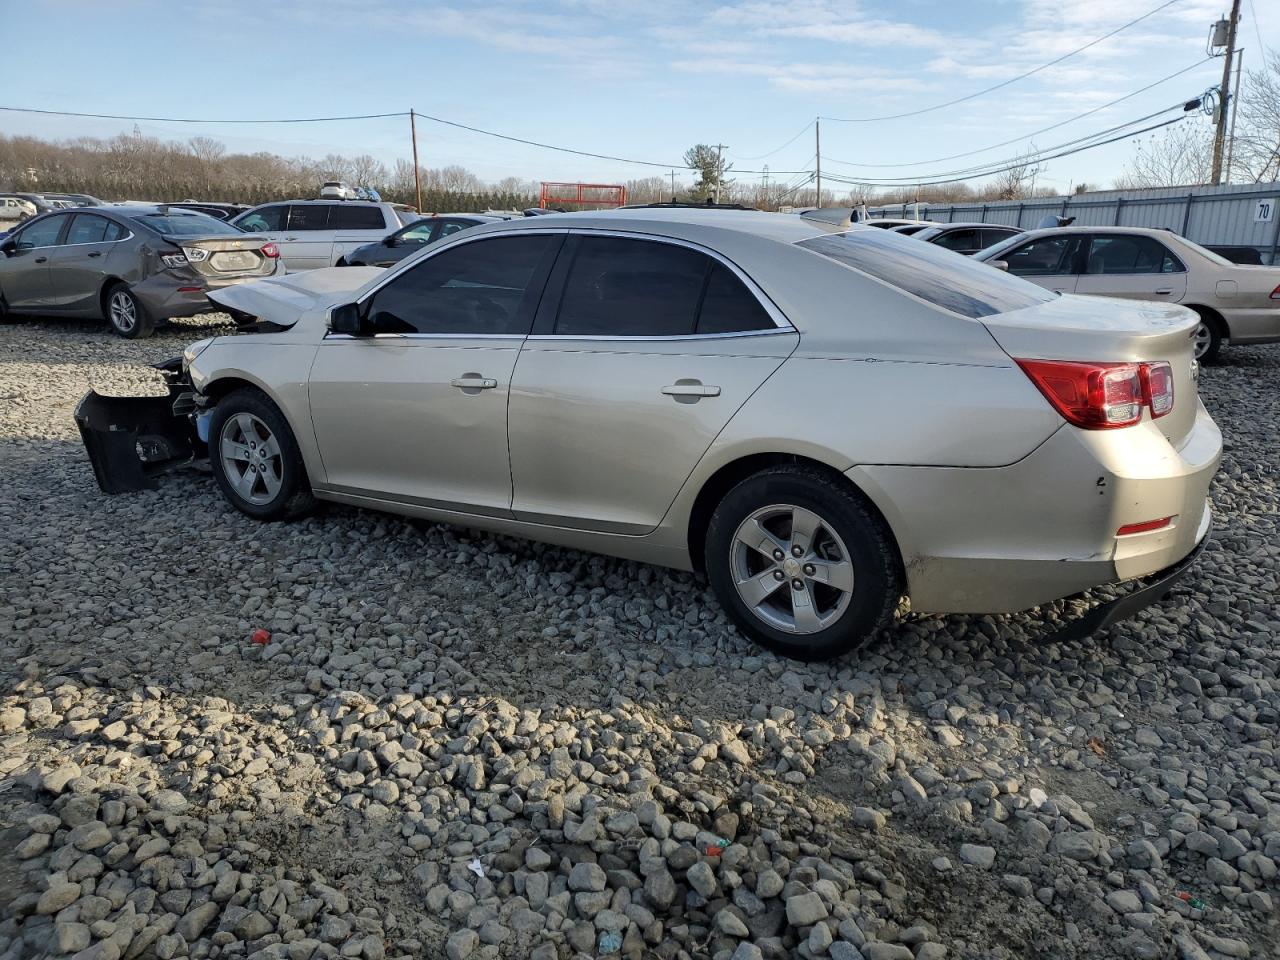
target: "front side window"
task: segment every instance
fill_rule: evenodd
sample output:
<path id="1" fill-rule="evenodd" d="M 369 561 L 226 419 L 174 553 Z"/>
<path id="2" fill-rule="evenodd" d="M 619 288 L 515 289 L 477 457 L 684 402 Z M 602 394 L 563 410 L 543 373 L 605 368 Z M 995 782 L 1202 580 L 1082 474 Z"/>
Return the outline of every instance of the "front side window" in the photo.
<path id="1" fill-rule="evenodd" d="M 399 241 L 406 244 L 424 244 L 430 241 L 432 232 L 438 225 L 432 221 L 423 221 L 403 230 L 396 236 Z"/>
<path id="2" fill-rule="evenodd" d="M 1138 235 L 1099 235 L 1091 238 L 1085 273 L 1091 274 L 1149 274 L 1183 272 L 1184 266 L 1166 247 L 1153 237 Z"/>
<path id="3" fill-rule="evenodd" d="M 284 205 L 270 205 L 246 212 L 233 221 L 234 225 L 247 232 L 281 231 L 285 229 L 288 207 Z"/>
<path id="4" fill-rule="evenodd" d="M 331 205 L 325 204 L 296 204 L 289 207 L 288 231 L 315 231 L 327 229 Z"/>
<path id="5" fill-rule="evenodd" d="M 65 215 L 48 217 L 34 222 L 21 231 L 17 237 L 17 249 L 21 250 L 52 246 L 56 244 L 58 236 L 67 219 Z"/>
<path id="6" fill-rule="evenodd" d="M 353 205 L 335 205 L 329 209 L 328 229 L 386 230 L 386 226 L 381 208 L 357 204 Z"/>
<path id="7" fill-rule="evenodd" d="M 455 246 L 418 263 L 377 291 L 368 303 L 368 316 L 375 332 L 456 335 L 523 335 L 528 334 L 537 297 L 541 292 L 543 270 L 563 239 L 560 235 L 541 234 L 518 237 L 498 237 Z"/>
<path id="8" fill-rule="evenodd" d="M 844 233 L 817 237 L 799 241 L 798 246 L 868 275 L 944 309 L 975 319 L 1032 306 L 1053 299 L 1053 294 L 1027 281 L 966 258 L 955 257 L 931 244 L 884 231 L 859 228 Z"/>
<path id="9" fill-rule="evenodd" d="M 440 232 L 437 239 L 441 239 L 465 229 L 473 225 L 467 223 L 456 221 L 446 221 L 441 224 Z"/>
<path id="10" fill-rule="evenodd" d="M 1005 260 L 1008 265 L 1008 272 L 1018 276 L 1047 276 L 1071 274 L 1075 272 L 1073 263 L 1077 237 L 1062 234 L 1034 239 L 997 258 Z"/>
<path id="11" fill-rule="evenodd" d="M 69 245 L 74 244 L 87 244 L 105 242 L 107 229 L 112 224 L 106 218 L 94 215 L 79 214 L 74 217 L 65 242 Z"/>

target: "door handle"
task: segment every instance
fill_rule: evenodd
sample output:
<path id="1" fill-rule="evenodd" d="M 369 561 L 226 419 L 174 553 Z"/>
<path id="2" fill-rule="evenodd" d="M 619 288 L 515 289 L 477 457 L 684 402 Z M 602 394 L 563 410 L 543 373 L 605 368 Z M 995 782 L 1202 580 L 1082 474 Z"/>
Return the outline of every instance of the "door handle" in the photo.
<path id="1" fill-rule="evenodd" d="M 287 236 L 283 238 L 286 241 L 297 241 L 298 239 L 297 237 Z"/>
<path id="2" fill-rule="evenodd" d="M 1172 293 L 1172 288 L 1160 288 L 1153 291 L 1158 295 L 1168 295 Z"/>
<path id="3" fill-rule="evenodd" d="M 469 376 L 457 378 L 451 380 L 451 386 L 465 390 L 483 390 L 496 388 L 497 384 L 497 379 Z"/>
<path id="4" fill-rule="evenodd" d="M 96 258 L 102 256 L 101 251 L 95 251 L 87 254 L 88 258 Z"/>
<path id="5" fill-rule="evenodd" d="M 698 381 L 683 381 L 660 388 L 662 394 L 678 398 L 698 398 L 719 396 L 721 392 L 721 387 L 713 385 L 705 385 Z"/>
<path id="6" fill-rule="evenodd" d="M 39 264 L 47 262 L 47 257 L 42 256 L 34 258 L 34 263 Z"/>

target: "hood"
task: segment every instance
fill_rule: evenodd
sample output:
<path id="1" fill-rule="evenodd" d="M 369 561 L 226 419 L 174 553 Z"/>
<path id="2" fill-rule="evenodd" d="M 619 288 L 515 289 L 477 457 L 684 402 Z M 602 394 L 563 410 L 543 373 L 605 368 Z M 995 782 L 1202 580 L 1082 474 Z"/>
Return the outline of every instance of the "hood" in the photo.
<path id="1" fill-rule="evenodd" d="M 338 304 L 352 301 L 360 290 L 372 280 L 385 275 L 385 269 L 370 267 L 330 267 L 251 282 L 209 291 L 207 295 L 211 301 L 235 313 L 285 327 L 293 326 L 305 313 L 323 310 Z"/>

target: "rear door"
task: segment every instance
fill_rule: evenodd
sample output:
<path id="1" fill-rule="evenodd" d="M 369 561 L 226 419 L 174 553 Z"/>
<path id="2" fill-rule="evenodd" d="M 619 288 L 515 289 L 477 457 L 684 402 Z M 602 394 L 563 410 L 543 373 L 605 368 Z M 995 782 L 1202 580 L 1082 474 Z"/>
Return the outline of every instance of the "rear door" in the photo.
<path id="1" fill-rule="evenodd" d="M 105 217 L 95 214 L 77 213 L 73 217 L 62 243 L 48 252 L 51 284 L 51 305 L 57 310 L 98 312 L 99 298 L 106 272 L 104 266 L 113 244 L 126 235 L 124 229 Z"/>
<path id="2" fill-rule="evenodd" d="M 331 260 L 325 266 L 332 265 L 347 254 L 364 245 L 380 241 L 399 227 L 398 220 L 388 225 L 383 209 L 377 205 L 362 203 L 331 204 L 328 216 L 328 226 L 333 236 L 333 244 L 330 252 Z"/>
<path id="3" fill-rule="evenodd" d="M 684 244 L 629 236 L 583 233 L 567 240 L 540 308 L 534 334 L 525 341 L 512 379 L 509 434 L 516 518 L 533 522 L 627 534 L 644 534 L 657 526 L 708 446 L 742 404 L 794 349 L 799 336 L 736 269 L 708 252 Z"/>
<path id="4" fill-rule="evenodd" d="M 1100 233 L 1089 236 L 1084 268 L 1076 288 L 1077 293 L 1178 303 L 1186 293 L 1186 268 L 1180 259 L 1166 246 L 1154 237 L 1141 234 Z"/>
<path id="5" fill-rule="evenodd" d="M 1047 289 L 1063 293 L 1076 292 L 1079 255 L 1086 239 L 1078 234 L 1059 233 L 1033 238 L 1004 252 L 999 258 L 1007 263 L 1009 273 L 1022 277 Z"/>
<path id="6" fill-rule="evenodd" d="M 33 312 L 49 308 L 54 300 L 49 265 L 50 257 L 70 219 L 70 214 L 48 216 L 34 221 L 14 233 L 15 249 L 9 254 L 0 256 L 0 291 L 9 309 Z"/>
<path id="7" fill-rule="evenodd" d="M 288 206 L 288 219 L 283 241 L 278 244 L 281 259 L 289 271 L 314 269 L 333 265 L 334 234 L 329 225 L 330 212 L 337 204 L 311 203 L 295 203 Z"/>

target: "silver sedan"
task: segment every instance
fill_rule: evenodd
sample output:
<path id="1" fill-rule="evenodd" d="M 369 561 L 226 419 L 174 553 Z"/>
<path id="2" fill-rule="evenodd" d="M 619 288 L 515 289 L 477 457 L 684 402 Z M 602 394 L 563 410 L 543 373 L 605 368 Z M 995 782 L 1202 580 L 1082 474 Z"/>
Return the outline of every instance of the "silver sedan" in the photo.
<path id="1" fill-rule="evenodd" d="M 1162 595 L 1204 541 L 1211 523 L 1205 496 L 1222 448 L 1219 431 L 1198 400 L 1191 352 L 1198 316 L 1177 306 L 1063 297 L 930 244 L 860 226 L 835 234 L 797 218 L 742 211 L 635 209 L 490 224 L 422 250 L 389 271 L 350 267 L 258 282 L 212 295 L 242 318 L 258 318 L 254 335 L 201 340 L 169 369 L 177 427 L 91 393 L 77 414 L 104 489 L 146 486 L 164 463 L 207 453 L 224 496 L 241 512 L 266 521 L 297 516 L 323 500 L 461 524 L 705 573 L 725 609 L 744 633 L 789 656 L 820 659 L 852 650 L 890 621 L 905 595 L 915 611 L 998 612 L 1021 610 L 1112 581 L 1151 578 L 1113 617 Z M 115 473 L 134 449 L 163 451 Z"/>

